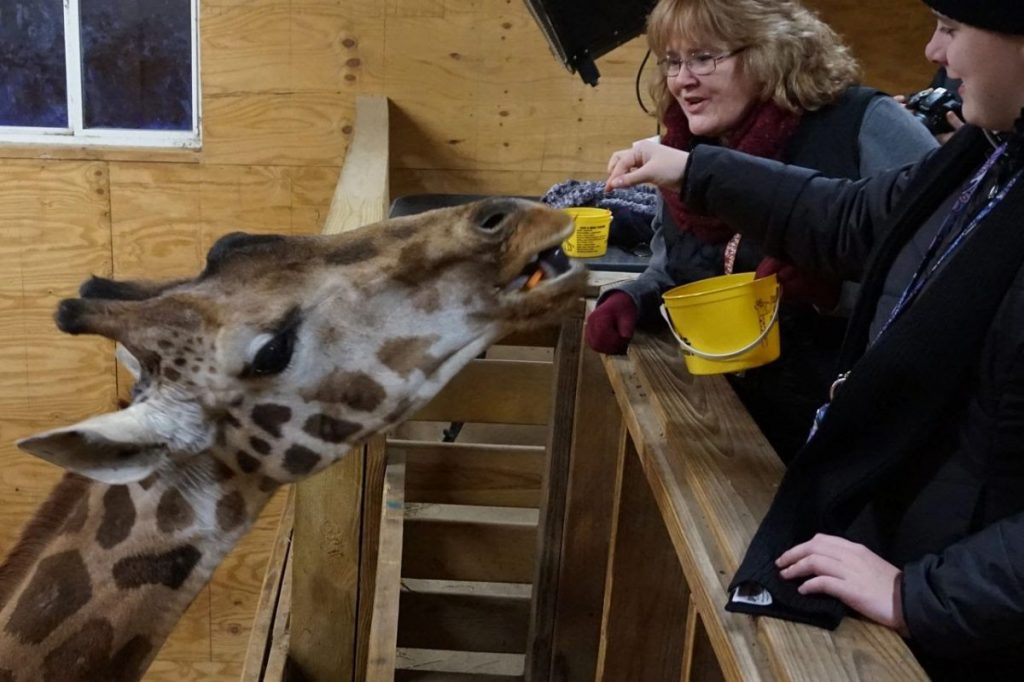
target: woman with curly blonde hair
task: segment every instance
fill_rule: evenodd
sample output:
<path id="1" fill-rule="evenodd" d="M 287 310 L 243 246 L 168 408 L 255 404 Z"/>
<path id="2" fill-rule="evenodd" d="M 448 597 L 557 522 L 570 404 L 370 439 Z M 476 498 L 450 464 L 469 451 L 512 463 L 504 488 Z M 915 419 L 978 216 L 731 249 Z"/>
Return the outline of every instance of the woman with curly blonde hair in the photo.
<path id="1" fill-rule="evenodd" d="M 660 0 L 647 19 L 648 42 L 660 68 L 651 87 L 664 128 L 661 143 L 687 151 L 699 144 L 712 144 L 816 170 L 829 177 L 857 179 L 916 161 L 937 144 L 930 134 L 892 99 L 875 90 L 854 85 L 859 70 L 856 62 L 836 33 L 809 10 L 792 0 Z M 842 317 L 820 315 L 818 311 L 836 309 L 842 282 L 808 275 L 777 259 L 766 257 L 755 240 L 743 239 L 721 221 L 691 212 L 676 193 L 662 191 L 649 268 L 636 280 L 604 294 L 587 322 L 586 337 L 591 348 L 604 353 L 624 353 L 638 322 L 655 321 L 661 293 L 674 286 L 725 273 L 755 270 L 760 276 L 777 272 L 785 296 L 780 314 L 783 356 L 771 365 L 730 378 L 734 388 L 779 455 L 786 460 L 802 445 L 832 377 L 831 370 L 846 323 Z"/>

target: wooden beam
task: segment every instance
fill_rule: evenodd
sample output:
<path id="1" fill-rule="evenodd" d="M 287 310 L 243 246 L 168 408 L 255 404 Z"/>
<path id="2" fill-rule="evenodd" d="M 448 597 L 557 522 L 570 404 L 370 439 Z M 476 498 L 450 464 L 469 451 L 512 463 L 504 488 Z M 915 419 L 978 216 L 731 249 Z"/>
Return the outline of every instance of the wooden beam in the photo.
<path id="1" fill-rule="evenodd" d="M 322 232 L 328 235 L 350 230 L 382 220 L 387 216 L 390 201 L 389 186 L 389 111 L 388 98 L 381 96 L 358 96 L 356 100 L 356 117 L 354 133 L 326 219 Z"/>
<path id="2" fill-rule="evenodd" d="M 294 488 L 288 490 L 284 507 L 282 511 L 274 544 L 264 577 L 256 613 L 254 617 L 240 680 L 244 682 L 257 682 L 264 679 L 263 675 L 273 641 L 274 627 L 278 616 L 287 620 L 288 612 L 280 608 L 280 601 L 284 584 L 285 568 L 291 545 L 294 515 Z"/>
<path id="3" fill-rule="evenodd" d="M 625 432 L 625 427 L 598 353 L 584 347 L 580 352 L 579 383 L 577 398 L 562 546 L 562 559 L 558 577 L 558 606 L 555 616 L 551 655 L 557 667 L 550 673 L 567 682 L 589 682 L 595 678 L 601 627 L 602 605 L 604 601 L 605 579 L 613 517 L 616 474 Z"/>
<path id="4" fill-rule="evenodd" d="M 375 584 L 365 680 L 369 682 L 392 682 L 395 674 L 398 633 L 403 541 L 405 472 L 405 461 L 400 455 L 388 460 L 382 497 L 379 549 L 377 555 Z"/>
<path id="5" fill-rule="evenodd" d="M 599 672 L 594 679 L 610 682 L 680 679 L 689 592 L 671 542 L 649 488 L 631 441 L 627 441 L 623 459 L 615 528 L 605 599 Z"/>
<path id="6" fill-rule="evenodd" d="M 377 583 L 378 559 L 381 541 L 381 532 L 387 498 L 386 481 L 388 460 L 386 439 L 385 435 L 378 435 L 367 441 L 363 483 L 363 504 L 358 597 L 358 612 L 355 677 L 360 682 L 368 667 L 371 631 L 375 604 L 374 597 Z"/>

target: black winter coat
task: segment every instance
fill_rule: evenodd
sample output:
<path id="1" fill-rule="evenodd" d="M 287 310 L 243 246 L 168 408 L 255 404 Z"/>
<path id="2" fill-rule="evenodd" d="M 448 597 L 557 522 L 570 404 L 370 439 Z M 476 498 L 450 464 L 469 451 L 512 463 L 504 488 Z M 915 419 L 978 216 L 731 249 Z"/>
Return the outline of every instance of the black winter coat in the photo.
<path id="1" fill-rule="evenodd" d="M 933 278 L 917 299 L 877 341 L 870 338 L 888 313 L 883 294 L 887 287 L 901 290 L 910 279 L 921 234 L 993 148 L 978 129 L 967 126 L 953 141 L 916 166 L 858 182 L 828 180 L 807 171 L 718 149 L 700 148 L 692 155 L 684 190 L 686 202 L 760 238 L 767 252 L 792 259 L 798 265 L 852 279 L 864 274 L 861 298 L 852 317 L 843 355 L 851 371 L 819 431 L 795 459 L 732 585 L 751 581 L 766 587 L 775 599 L 771 607 L 744 606 L 737 609 L 834 626 L 843 612 L 830 597 L 804 597 L 779 577 L 772 562 L 781 552 L 819 532 L 836 533 L 865 544 L 903 569 L 903 607 L 913 646 L 932 676 L 942 679 L 1020 679 L 1024 662 L 1024 406 L 1024 182 L 1019 183 Z"/>

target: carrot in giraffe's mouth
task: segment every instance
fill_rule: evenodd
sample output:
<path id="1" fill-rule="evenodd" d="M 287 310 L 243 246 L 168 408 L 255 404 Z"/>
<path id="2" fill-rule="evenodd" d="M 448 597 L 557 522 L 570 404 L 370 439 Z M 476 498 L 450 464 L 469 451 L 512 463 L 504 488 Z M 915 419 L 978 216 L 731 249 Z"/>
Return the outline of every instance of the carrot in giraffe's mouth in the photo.
<path id="1" fill-rule="evenodd" d="M 524 267 L 520 273 L 504 290 L 509 291 L 527 291 L 531 290 L 546 280 L 554 279 L 567 272 L 571 269 L 571 263 L 562 251 L 559 245 L 542 251 L 535 255 Z"/>

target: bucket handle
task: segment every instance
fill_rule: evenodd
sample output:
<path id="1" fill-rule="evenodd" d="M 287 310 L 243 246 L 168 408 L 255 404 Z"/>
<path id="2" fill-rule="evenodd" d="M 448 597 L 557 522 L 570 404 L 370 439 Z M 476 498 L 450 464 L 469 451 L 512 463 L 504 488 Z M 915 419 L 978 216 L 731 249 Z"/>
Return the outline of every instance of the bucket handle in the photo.
<path id="1" fill-rule="evenodd" d="M 737 350 L 724 353 L 710 353 L 698 350 L 692 346 L 677 333 L 668 314 L 666 306 L 662 304 L 659 309 L 662 316 L 668 324 L 669 329 L 674 337 L 685 352 L 706 360 L 730 360 L 747 353 L 763 341 L 776 323 L 778 318 L 781 297 L 776 289 L 775 308 L 770 322 L 760 334 L 749 344 Z"/>

